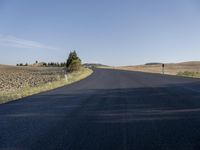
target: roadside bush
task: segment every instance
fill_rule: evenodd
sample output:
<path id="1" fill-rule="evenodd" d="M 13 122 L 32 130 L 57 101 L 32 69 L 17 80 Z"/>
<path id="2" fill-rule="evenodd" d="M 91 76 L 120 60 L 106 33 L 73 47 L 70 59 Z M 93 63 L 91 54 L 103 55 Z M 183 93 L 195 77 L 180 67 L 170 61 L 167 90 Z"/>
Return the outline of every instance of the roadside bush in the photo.
<path id="1" fill-rule="evenodd" d="M 69 66 L 68 67 L 68 71 L 71 72 L 75 71 L 79 71 L 81 67 L 81 62 L 78 60 L 73 60 Z"/>
<path id="2" fill-rule="evenodd" d="M 192 77 L 200 77 L 200 72 L 195 72 L 186 71 L 182 72 L 178 72 L 177 75 L 181 76 Z"/>
<path id="3" fill-rule="evenodd" d="M 76 52 L 77 51 L 73 51 L 72 53 L 71 51 L 68 57 L 66 66 L 68 71 L 71 72 L 75 71 L 79 71 L 81 67 L 81 61 Z"/>

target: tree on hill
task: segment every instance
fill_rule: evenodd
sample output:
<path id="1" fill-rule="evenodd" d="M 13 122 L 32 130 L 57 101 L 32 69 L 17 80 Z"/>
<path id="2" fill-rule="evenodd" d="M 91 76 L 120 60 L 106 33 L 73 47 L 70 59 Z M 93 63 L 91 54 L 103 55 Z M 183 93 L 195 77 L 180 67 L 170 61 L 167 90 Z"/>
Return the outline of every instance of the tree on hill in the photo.
<path id="1" fill-rule="evenodd" d="M 73 51 L 72 53 L 71 51 L 68 57 L 66 66 L 69 72 L 70 71 L 71 72 L 80 70 L 81 66 L 81 60 L 78 56 L 76 52 L 77 51 Z"/>

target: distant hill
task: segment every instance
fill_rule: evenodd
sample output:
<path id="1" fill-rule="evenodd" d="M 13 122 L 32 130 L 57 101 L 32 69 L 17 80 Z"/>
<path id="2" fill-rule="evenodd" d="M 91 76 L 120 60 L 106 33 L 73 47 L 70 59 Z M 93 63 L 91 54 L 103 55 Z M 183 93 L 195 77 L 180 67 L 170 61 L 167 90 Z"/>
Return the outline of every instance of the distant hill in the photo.
<path id="1" fill-rule="evenodd" d="M 200 61 L 187 61 L 189 62 L 184 62 L 178 63 L 176 64 L 182 65 L 195 66 L 199 66 L 200 65 Z"/>
<path id="2" fill-rule="evenodd" d="M 158 65 L 163 63 L 152 62 L 151 63 L 147 63 L 144 65 Z"/>
<path id="3" fill-rule="evenodd" d="M 107 65 L 105 65 L 97 63 L 87 63 L 83 64 L 83 66 L 88 67 L 110 67 Z"/>

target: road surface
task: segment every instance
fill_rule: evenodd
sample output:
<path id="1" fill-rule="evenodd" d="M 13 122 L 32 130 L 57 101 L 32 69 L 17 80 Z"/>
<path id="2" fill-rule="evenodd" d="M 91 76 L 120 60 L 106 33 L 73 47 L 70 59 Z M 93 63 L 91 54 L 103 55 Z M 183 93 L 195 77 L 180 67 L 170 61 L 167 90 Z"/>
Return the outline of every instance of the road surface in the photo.
<path id="1" fill-rule="evenodd" d="M 0 105 L 0 150 L 200 150 L 200 80 L 173 76 L 168 76 L 136 72 L 110 70 L 104 69 L 96 69 L 92 75 L 86 79 L 76 83 L 57 89 L 32 96 L 16 101 Z"/>

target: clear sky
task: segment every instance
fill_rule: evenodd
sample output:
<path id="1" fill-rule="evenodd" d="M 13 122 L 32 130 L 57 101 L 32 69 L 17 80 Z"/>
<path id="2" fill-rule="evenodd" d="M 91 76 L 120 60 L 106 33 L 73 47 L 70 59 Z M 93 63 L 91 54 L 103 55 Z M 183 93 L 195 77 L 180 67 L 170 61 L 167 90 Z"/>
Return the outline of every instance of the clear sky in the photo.
<path id="1" fill-rule="evenodd" d="M 200 60 L 200 0 L 0 0 L 0 64 L 32 63 L 36 61 L 53 61 L 58 62 L 65 61 L 70 50 L 76 50 L 84 62 L 91 62 L 112 65 L 131 65 L 142 64 L 148 62 L 176 62 L 196 60 Z"/>

